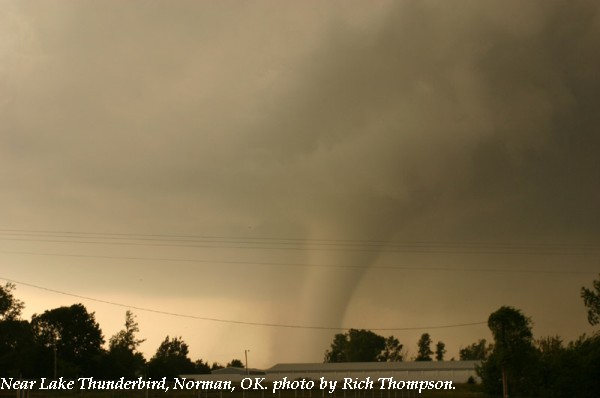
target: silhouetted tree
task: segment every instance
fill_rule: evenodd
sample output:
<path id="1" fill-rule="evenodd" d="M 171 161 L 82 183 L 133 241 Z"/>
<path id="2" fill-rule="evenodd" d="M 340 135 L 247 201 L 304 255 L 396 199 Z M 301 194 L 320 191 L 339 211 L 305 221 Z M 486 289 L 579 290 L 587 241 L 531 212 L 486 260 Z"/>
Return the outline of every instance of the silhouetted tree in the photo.
<path id="1" fill-rule="evenodd" d="M 348 362 L 346 355 L 346 351 L 348 343 L 348 338 L 346 334 L 339 333 L 335 335 L 330 349 L 325 351 L 325 361 L 323 362 L 329 363 L 344 362 Z"/>
<path id="2" fill-rule="evenodd" d="M 24 307 L 24 303 L 14 297 L 13 292 L 15 289 L 15 285 L 7 282 L 5 286 L 0 286 L 0 374 L 15 377 L 20 377 L 22 376 L 31 377 L 35 375 L 35 362 L 33 334 L 30 323 L 26 321 L 20 320 L 21 311 Z"/>
<path id="3" fill-rule="evenodd" d="M 135 319 L 135 315 L 128 309 L 125 316 L 125 328 L 117 333 L 109 339 L 109 349 L 120 346 L 125 348 L 131 351 L 135 351 L 139 345 L 145 341 L 145 339 L 137 339 L 135 334 L 139 333 L 139 326 Z"/>
<path id="4" fill-rule="evenodd" d="M 182 374 L 189 374 L 193 373 L 195 369 L 194 365 L 188 356 L 189 350 L 187 345 L 180 337 L 171 339 L 167 336 L 157 350 L 156 354 L 152 357 L 148 363 L 148 374 L 150 377 L 157 378 L 163 377 L 172 378 Z"/>
<path id="5" fill-rule="evenodd" d="M 30 378 L 39 376 L 39 370 L 42 365 L 42 361 L 38 360 L 38 351 L 34 341 L 32 329 L 30 323 L 23 320 L 9 319 L 0 321 L 0 375 L 10 377 L 26 377 Z"/>
<path id="6" fill-rule="evenodd" d="M 377 357 L 385 349 L 385 338 L 369 330 L 364 330 L 350 329 L 348 336 L 348 344 L 346 350 L 346 356 L 350 362 L 372 362 L 377 361 Z"/>
<path id="7" fill-rule="evenodd" d="M 233 359 L 231 362 L 227 363 L 226 367 L 234 367 L 243 368 L 245 367 L 242 361 L 238 359 Z"/>
<path id="8" fill-rule="evenodd" d="M 368 330 L 363 330 L 351 329 L 345 334 L 336 334 L 330 350 L 327 350 L 325 354 L 325 362 L 375 362 L 385 348 L 386 342 L 386 338 Z"/>
<path id="9" fill-rule="evenodd" d="M 109 349 L 106 358 L 107 364 L 104 376 L 112 379 L 120 377 L 124 377 L 131 379 L 142 374 L 146 363 L 145 359 L 141 353 L 137 351 L 137 347 L 146 340 L 135 337 L 139 331 L 139 327 L 132 312 L 128 310 L 125 315 L 125 327 L 109 339 Z"/>
<path id="10" fill-rule="evenodd" d="M 506 395 L 508 391 L 524 394 L 531 392 L 535 381 L 531 371 L 535 363 L 535 359 L 531 326 L 531 320 L 520 311 L 514 308 L 504 306 L 489 316 L 488 325 L 494 338 L 494 350 L 480 368 L 480 375 L 485 385 L 489 388 L 488 392 L 492 394 L 498 393 L 498 384 L 495 380 L 502 379 L 501 389 Z"/>
<path id="11" fill-rule="evenodd" d="M 560 352 L 564 349 L 562 338 L 558 336 L 547 336 L 549 337 L 540 338 L 535 341 L 535 345 L 537 346 L 538 350 L 541 354 L 552 354 Z"/>
<path id="12" fill-rule="evenodd" d="M 0 286 L 0 321 L 9 320 L 16 320 L 20 318 L 21 312 L 24 307 L 24 303 L 22 301 L 15 298 L 12 292 L 15 290 L 15 285 L 9 282 L 7 282 L 4 286 Z"/>
<path id="13" fill-rule="evenodd" d="M 62 307 L 46 311 L 40 315 L 33 315 L 31 324 L 36 342 L 45 349 L 45 356 L 52 355 L 52 351 L 56 348 L 56 356 L 58 360 L 58 370 L 59 375 L 71 377 L 78 376 L 92 376 L 97 375 L 102 354 L 102 345 L 104 341 L 102 333 L 93 313 L 88 313 L 86 308 L 81 304 L 76 304 L 69 307 Z"/>
<path id="14" fill-rule="evenodd" d="M 592 325 L 597 325 L 600 321 L 600 278 L 593 281 L 593 289 L 588 289 L 584 287 L 581 288 L 581 297 L 583 298 L 585 306 L 588 308 L 588 322 Z"/>
<path id="15" fill-rule="evenodd" d="M 434 352 L 430 349 L 432 341 L 430 335 L 427 333 L 423 333 L 418 343 L 418 354 L 415 360 L 418 361 L 430 361 L 432 360 L 431 356 Z"/>
<path id="16" fill-rule="evenodd" d="M 459 350 L 459 356 L 460 360 L 480 360 L 482 361 L 486 359 L 491 351 L 493 346 L 487 344 L 486 339 L 480 339 L 479 341 Z"/>
<path id="17" fill-rule="evenodd" d="M 211 372 L 211 368 L 208 364 L 208 363 L 203 361 L 202 359 L 199 359 L 195 361 L 194 366 L 194 374 L 210 374 Z"/>
<path id="18" fill-rule="evenodd" d="M 393 336 L 389 336 L 389 337 L 385 339 L 385 344 L 384 348 L 380 354 L 378 355 L 377 360 L 381 362 L 396 362 L 403 361 L 404 357 L 403 349 L 403 345 L 399 343 L 399 340 Z"/>
<path id="19" fill-rule="evenodd" d="M 444 360 L 444 356 L 446 352 L 445 345 L 446 344 L 441 341 L 439 341 L 436 345 L 435 357 L 437 361 L 442 361 Z"/>
<path id="20" fill-rule="evenodd" d="M 583 336 L 565 346 L 559 336 L 547 337 L 536 341 L 538 356 L 536 363 L 536 390 L 529 395 L 535 395 L 546 398 L 576 397 L 581 398 L 596 398 L 600 389 L 600 379 L 598 375 L 600 371 L 600 334 L 591 337 Z M 529 374 L 522 375 L 529 378 Z"/>

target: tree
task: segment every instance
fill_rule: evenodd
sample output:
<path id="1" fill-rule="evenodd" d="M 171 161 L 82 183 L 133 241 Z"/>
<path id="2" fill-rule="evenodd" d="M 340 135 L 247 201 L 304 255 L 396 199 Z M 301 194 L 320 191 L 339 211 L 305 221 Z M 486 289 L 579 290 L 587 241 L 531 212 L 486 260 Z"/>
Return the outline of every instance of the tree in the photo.
<path id="1" fill-rule="evenodd" d="M 377 360 L 380 362 L 396 362 L 403 361 L 404 357 L 403 349 L 403 345 L 399 343 L 399 340 L 393 336 L 389 336 L 385 341 L 385 346 L 382 352 L 378 355 Z"/>
<path id="2" fill-rule="evenodd" d="M 109 343 L 109 349 L 106 358 L 107 362 L 105 376 L 111 378 L 125 377 L 131 379 L 142 374 L 146 362 L 142 354 L 137 351 L 137 347 L 146 340 L 136 338 L 136 335 L 139 331 L 139 327 L 132 312 L 128 310 L 125 315 L 125 328 L 110 338 Z"/>
<path id="3" fill-rule="evenodd" d="M 234 359 L 225 366 L 227 367 L 234 367 L 243 368 L 245 367 L 242 361 L 238 359 Z"/>
<path id="4" fill-rule="evenodd" d="M 195 368 L 194 363 L 188 358 L 189 349 L 186 343 L 179 337 L 170 339 L 168 335 L 158 348 L 156 353 L 151 359 L 148 364 L 148 375 L 154 378 L 159 378 L 163 377 L 172 378 L 182 374 L 189 374 L 194 373 Z"/>
<path id="5" fill-rule="evenodd" d="M 354 329 L 350 329 L 348 336 L 348 343 L 346 351 L 346 355 L 349 362 L 376 362 L 378 355 L 385 349 L 385 338 L 371 331 L 362 329 L 360 330 Z"/>
<path id="6" fill-rule="evenodd" d="M 330 350 L 327 350 L 325 354 L 325 362 L 373 362 L 377 361 L 379 356 L 385 348 L 386 342 L 385 338 L 371 331 L 362 329 L 351 329 L 345 334 L 336 334 Z"/>
<path id="7" fill-rule="evenodd" d="M 0 321 L 0 374 L 4 376 L 17 377 L 33 377 L 38 376 L 37 372 L 38 366 L 42 363 L 37 358 L 33 335 L 30 323 L 23 320 L 12 319 Z"/>
<path id="8" fill-rule="evenodd" d="M 600 390 L 600 379 L 598 376 L 600 373 L 600 333 L 597 333 L 592 336 L 588 337 L 584 335 L 577 340 L 570 343 L 567 349 L 567 360 L 562 362 L 567 362 L 567 365 L 562 365 L 561 370 L 563 374 L 569 372 L 573 377 L 569 379 L 562 377 L 562 384 L 565 389 L 571 389 L 566 396 L 588 398 L 597 397 Z"/>
<path id="9" fill-rule="evenodd" d="M 46 311 L 40 315 L 34 314 L 31 323 L 36 342 L 46 349 L 46 355 L 52 355 L 52 351 L 56 352 L 59 374 L 66 376 L 92 376 L 96 375 L 104 341 L 102 333 L 93 313 L 88 313 L 86 308 L 81 304 L 76 304 L 69 307 L 61 307 Z"/>
<path id="10" fill-rule="evenodd" d="M 432 360 L 431 356 L 434 352 L 430 349 L 432 341 L 430 335 L 427 333 L 423 333 L 418 343 L 418 354 L 415 360 L 418 361 L 430 361 Z"/>
<path id="11" fill-rule="evenodd" d="M 600 371 L 600 333 L 594 336 L 588 337 L 584 335 L 576 340 L 564 345 L 561 338 L 557 336 L 543 338 L 536 340 L 538 362 L 534 365 L 538 371 L 537 389 L 528 395 L 549 398 L 556 398 L 569 397 L 588 398 L 597 397 L 600 390 L 600 379 L 598 375 Z"/>
<path id="12" fill-rule="evenodd" d="M 480 339 L 479 341 L 459 350 L 459 356 L 460 360 L 478 360 L 482 361 L 486 359 L 491 351 L 493 346 L 491 345 L 487 345 L 486 339 Z"/>
<path id="13" fill-rule="evenodd" d="M 208 363 L 203 361 L 202 359 L 199 359 L 195 361 L 194 366 L 194 374 L 210 374 L 211 372 L 211 368 L 208 364 Z"/>
<path id="14" fill-rule="evenodd" d="M 436 343 L 436 349 L 435 356 L 437 361 L 442 361 L 444 360 L 444 356 L 446 352 L 445 345 L 446 344 L 441 341 L 438 341 L 437 345 Z"/>
<path id="15" fill-rule="evenodd" d="M 537 347 L 539 352 L 544 355 L 551 355 L 555 353 L 560 352 L 564 349 L 562 338 L 558 336 L 550 336 L 542 338 L 536 340 L 535 343 Z"/>
<path id="16" fill-rule="evenodd" d="M 600 276 L 599 279 L 593 281 L 593 289 L 588 289 L 584 287 L 581 288 L 581 297 L 583 298 L 585 306 L 588 308 L 588 322 L 592 325 L 596 325 L 600 323 Z"/>
<path id="17" fill-rule="evenodd" d="M 348 338 L 347 334 L 342 334 L 340 333 L 335 335 L 331 346 L 330 350 L 326 350 L 325 355 L 325 362 L 327 363 L 348 362 L 346 355 L 346 351 L 348 343 Z"/>
<path id="18" fill-rule="evenodd" d="M 525 394 L 532 383 L 533 377 L 525 377 L 534 362 L 534 356 L 533 338 L 531 330 L 531 320 L 520 311 L 511 307 L 503 306 L 488 317 L 488 325 L 494 338 L 494 348 L 492 353 L 479 370 L 484 383 L 493 390 L 497 390 L 498 386 L 494 381 L 501 374 L 503 394 L 507 397 L 509 389 L 514 393 Z M 498 391 L 488 391 L 493 393 Z"/>
<path id="19" fill-rule="evenodd" d="M 21 312 L 24 307 L 24 303 L 20 300 L 16 299 L 12 293 L 15 289 L 15 285 L 10 282 L 7 282 L 4 287 L 0 286 L 0 321 L 9 320 L 16 320 L 20 318 Z"/>
<path id="20" fill-rule="evenodd" d="M 27 376 L 31 377 L 34 373 L 33 369 L 36 362 L 32 351 L 33 345 L 33 336 L 30 323 L 19 319 L 24 306 L 23 302 L 15 298 L 12 292 L 15 290 L 15 285 L 9 282 L 4 286 L 0 286 L 0 374 L 15 377 Z"/>
<path id="21" fill-rule="evenodd" d="M 523 349 L 529 349 L 532 347 L 533 337 L 531 330 L 532 324 L 530 318 L 524 316 L 521 311 L 511 307 L 504 306 L 495 312 L 491 314 L 488 320 L 488 325 L 494 338 L 494 352 L 500 356 L 502 362 L 507 363 L 519 357 Z"/>
<path id="22" fill-rule="evenodd" d="M 110 338 L 109 343 L 109 348 L 112 349 L 119 346 L 127 349 L 131 351 L 135 351 L 139 345 L 145 341 L 145 339 L 137 339 L 135 334 L 139 333 L 139 325 L 135 320 L 135 316 L 130 310 L 126 310 L 125 328 Z"/>

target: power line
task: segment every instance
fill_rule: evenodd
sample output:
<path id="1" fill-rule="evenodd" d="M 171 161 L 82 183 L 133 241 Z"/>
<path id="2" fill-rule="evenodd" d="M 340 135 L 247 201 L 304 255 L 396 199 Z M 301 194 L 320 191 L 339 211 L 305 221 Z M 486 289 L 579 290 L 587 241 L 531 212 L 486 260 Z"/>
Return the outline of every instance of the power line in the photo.
<path id="1" fill-rule="evenodd" d="M 180 258 L 152 257 L 124 256 L 92 255 L 65 253 L 47 253 L 20 251 L 10 251 L 0 250 L 0 253 L 9 254 L 43 256 L 86 258 L 97 259 L 122 260 L 172 262 L 179 262 L 197 264 L 250 265 L 284 267 L 315 268 L 327 268 L 350 269 L 369 270 L 374 269 L 378 270 L 415 271 L 471 272 L 512 273 L 555 274 L 571 274 L 596 275 L 598 272 L 571 270 L 551 270 L 517 269 L 484 268 L 468 267 L 461 267 L 397 266 L 375 265 L 368 266 L 336 264 L 320 264 L 298 263 L 272 262 L 212 260 Z"/>
<path id="2" fill-rule="evenodd" d="M 486 324 L 488 322 L 477 322 L 457 324 L 416 327 L 380 328 L 350 328 L 319 326 L 296 325 L 273 323 L 254 322 L 205 317 L 159 310 L 149 308 L 130 305 L 90 297 L 66 292 L 16 280 L 3 277 L 0 276 L 0 279 L 4 280 L 10 283 L 21 285 L 49 292 L 110 305 L 163 315 L 206 321 L 253 326 L 273 327 L 297 329 L 326 330 L 332 330 L 336 331 L 352 329 L 363 329 L 383 331 L 404 331 L 413 330 L 436 329 L 452 328 L 474 326 Z"/>
<path id="3" fill-rule="evenodd" d="M 278 247 L 261 245 L 249 242 L 210 241 L 214 244 L 183 244 L 126 242 L 88 241 L 69 239 L 48 239 L 14 238 L 0 237 L 0 240 L 9 241 L 28 241 L 58 243 L 103 245 L 136 246 L 202 248 L 223 249 L 261 250 L 300 251 L 325 251 L 395 253 L 438 254 L 499 254 L 504 255 L 508 254 L 527 255 L 596 255 L 600 253 L 600 249 L 591 248 L 587 249 L 561 248 L 551 251 L 533 247 L 529 248 L 521 247 L 494 247 L 446 246 L 408 246 L 403 247 L 397 246 L 375 246 L 363 245 L 319 247 L 308 245 L 296 246 L 282 245 Z"/>
<path id="4" fill-rule="evenodd" d="M 200 246 L 172 245 L 187 247 L 210 247 L 245 248 L 249 245 L 262 249 L 278 249 L 277 245 L 290 250 L 304 250 L 308 247 L 362 248 L 374 248 L 380 251 L 384 249 L 388 251 L 392 249 L 450 249 L 530 251 L 540 251 L 544 253 L 555 254 L 548 249 L 572 252 L 595 252 L 600 251 L 600 246 L 596 244 L 569 244 L 552 242 L 540 243 L 490 242 L 481 242 L 465 241 L 461 242 L 443 241 L 422 241 L 362 240 L 289 238 L 226 236 L 194 235 L 142 234 L 68 231 L 5 229 L 0 229 L 0 235 L 38 237 L 47 238 L 47 241 L 65 243 L 107 243 L 103 241 L 130 241 L 122 244 L 143 245 L 140 241 L 179 243 L 195 243 L 230 244 L 247 245 L 242 247 L 230 246 Z M 82 241 L 73 239 L 99 239 L 102 241 Z M 66 238 L 70 240 L 48 240 L 54 238 Z M 16 238 L 0 238 L 7 240 L 20 240 Z M 156 242 L 147 245 L 161 245 Z"/>

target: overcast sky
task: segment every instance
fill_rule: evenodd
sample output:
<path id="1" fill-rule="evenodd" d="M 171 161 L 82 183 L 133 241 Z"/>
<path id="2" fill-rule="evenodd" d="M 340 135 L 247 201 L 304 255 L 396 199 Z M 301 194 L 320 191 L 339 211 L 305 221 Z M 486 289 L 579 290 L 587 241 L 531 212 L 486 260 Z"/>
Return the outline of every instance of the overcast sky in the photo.
<path id="1" fill-rule="evenodd" d="M 513 305 L 534 319 L 534 336 L 559 335 L 569 341 L 590 330 L 579 291 L 600 273 L 600 77 L 600 6 L 590 1 L 293 1 L 55 1 L 0 1 L 0 277 L 18 281 L 16 295 L 26 303 L 25 317 L 62 305 L 83 302 L 96 316 L 107 339 L 122 327 L 127 306 L 134 307 L 145 343 L 140 347 L 149 359 L 166 335 L 181 336 L 189 344 L 192 358 L 225 363 L 249 350 L 249 366 L 267 367 L 279 362 L 320 362 L 335 333 L 354 326 L 398 337 L 412 358 L 421 332 L 447 343 L 449 357 L 458 357 L 458 348 L 491 336 L 485 324 L 440 328 L 435 327 L 487 322 L 489 314 L 503 305 Z M 143 309 L 228 321 L 221 322 L 154 313 Z M 40 288 L 116 303 L 121 306 L 61 294 Z"/>

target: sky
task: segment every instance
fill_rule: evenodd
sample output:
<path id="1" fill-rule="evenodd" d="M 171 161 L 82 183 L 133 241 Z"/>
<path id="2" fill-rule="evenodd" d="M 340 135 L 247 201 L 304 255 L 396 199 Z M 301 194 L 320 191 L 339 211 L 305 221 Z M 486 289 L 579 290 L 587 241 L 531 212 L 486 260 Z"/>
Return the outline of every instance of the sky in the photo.
<path id="1" fill-rule="evenodd" d="M 460 348 L 491 335 L 485 324 L 490 313 L 507 304 L 532 318 L 535 337 L 560 335 L 566 341 L 592 331 L 579 292 L 600 274 L 600 78 L 600 5 L 589 1 L 293 1 L 22 1 L 0 0 L 0 249 L 0 279 L 15 281 L 15 295 L 27 304 L 22 317 L 81 302 L 94 314 L 107 340 L 123 327 L 127 308 L 137 316 L 144 355 L 149 359 L 165 336 L 181 336 L 190 347 L 190 358 L 223 364 L 248 352 L 248 366 L 264 368 L 283 362 L 321 362 L 335 334 L 360 327 L 399 338 L 410 358 L 416 356 L 418 336 L 426 332 L 448 347 L 446 358 L 457 357 Z"/>

